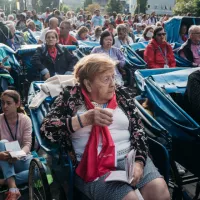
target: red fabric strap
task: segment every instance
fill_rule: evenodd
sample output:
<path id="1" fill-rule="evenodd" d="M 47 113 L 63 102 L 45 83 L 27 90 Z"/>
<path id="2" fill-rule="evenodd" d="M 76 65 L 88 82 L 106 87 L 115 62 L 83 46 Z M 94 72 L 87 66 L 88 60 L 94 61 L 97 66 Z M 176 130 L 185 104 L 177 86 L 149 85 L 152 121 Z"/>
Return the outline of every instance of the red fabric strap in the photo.
<path id="1" fill-rule="evenodd" d="M 90 182 L 112 170 L 115 170 L 115 146 L 113 141 L 109 130 L 108 127 L 102 127 L 97 125 L 93 125 L 90 135 L 89 139 L 86 146 L 81 160 L 76 170 L 77 175 L 78 175 L 86 182 Z M 94 106 L 89 99 L 87 94 L 85 90 L 83 89 L 82 88 L 82 93 L 84 97 L 85 103 L 87 109 L 94 109 Z M 113 109 L 117 107 L 116 95 L 114 94 L 112 99 L 109 102 L 107 107 Z M 102 139 L 102 148 L 100 153 L 98 155 L 98 151 L 99 139 L 101 133 Z"/>

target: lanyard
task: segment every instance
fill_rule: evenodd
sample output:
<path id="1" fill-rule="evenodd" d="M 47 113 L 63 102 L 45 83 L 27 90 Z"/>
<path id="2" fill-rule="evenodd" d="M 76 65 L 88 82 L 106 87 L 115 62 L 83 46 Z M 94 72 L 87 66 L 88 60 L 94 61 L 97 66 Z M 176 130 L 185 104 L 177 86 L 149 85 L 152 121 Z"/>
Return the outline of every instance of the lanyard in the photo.
<path id="1" fill-rule="evenodd" d="M 159 45 L 158 48 L 162 55 L 165 61 L 165 64 L 168 65 L 167 54 L 166 46 L 165 49 L 164 53 Z"/>
<path id="2" fill-rule="evenodd" d="M 126 44 L 121 41 L 123 40 L 119 40 L 121 45 L 125 45 Z"/>
<path id="3" fill-rule="evenodd" d="M 8 128 L 10 132 L 10 134 L 14 142 L 17 138 L 18 124 L 18 116 L 17 114 L 17 119 L 16 126 L 15 135 L 13 135 L 13 134 L 10 127 L 5 115 L 4 113 L 4 118 Z M 14 136 L 15 136 L 15 137 L 14 138 Z"/>

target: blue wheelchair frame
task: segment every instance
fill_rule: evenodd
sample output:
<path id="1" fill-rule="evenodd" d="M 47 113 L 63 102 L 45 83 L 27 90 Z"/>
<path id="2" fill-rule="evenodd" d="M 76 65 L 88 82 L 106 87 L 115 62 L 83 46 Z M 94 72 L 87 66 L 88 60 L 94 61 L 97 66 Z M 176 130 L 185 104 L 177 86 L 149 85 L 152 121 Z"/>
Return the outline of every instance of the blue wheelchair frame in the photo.
<path id="1" fill-rule="evenodd" d="M 172 93 L 173 94 L 179 95 L 181 99 L 179 100 L 183 101 L 182 97 L 186 87 L 188 74 L 198 69 L 185 69 L 175 68 L 173 69 L 144 70 L 139 71 L 135 74 L 138 81 L 138 85 L 142 96 L 135 97 L 136 104 L 140 115 L 145 123 L 145 126 L 149 128 L 153 132 L 163 132 L 163 130 L 168 133 L 171 141 L 170 161 L 172 167 L 175 172 L 175 179 L 177 186 L 175 191 L 179 196 L 180 199 L 183 194 L 184 196 L 182 187 L 183 185 L 199 181 L 200 179 L 200 175 L 199 171 L 200 163 L 197 158 L 200 146 L 200 126 L 176 103 L 172 97 Z M 154 117 L 150 116 L 148 112 L 141 106 L 139 102 L 144 98 L 148 98 L 151 103 L 153 107 Z M 190 175 L 181 177 L 178 175 L 176 167 L 173 160 L 175 160 L 182 165 L 191 172 L 194 174 Z M 165 137 L 161 136 L 162 140 Z"/>
<path id="2" fill-rule="evenodd" d="M 45 99 L 45 101 L 36 109 L 29 109 L 32 122 L 33 126 L 34 136 L 35 136 L 40 147 L 49 155 L 53 157 L 57 157 L 60 153 L 60 150 L 58 145 L 56 145 L 53 147 L 49 145 L 46 141 L 41 138 L 40 131 L 40 127 L 43 119 L 46 115 L 50 108 L 51 103 L 55 100 L 50 97 L 49 97 Z M 61 154 L 61 158 L 63 166 L 69 168 L 69 191 L 73 191 L 73 176 L 74 168 L 70 158 L 69 157 L 66 153 L 62 153 L 64 154 Z M 29 105 L 32 99 L 36 94 L 39 90 L 39 89 L 38 85 L 44 83 L 41 81 L 42 82 L 38 81 L 31 83 L 29 91 L 28 103 Z M 73 192 L 69 192 L 68 197 L 71 200 L 73 199 Z"/>
<path id="3" fill-rule="evenodd" d="M 187 25 L 187 28 L 192 25 L 200 25 L 200 18 L 198 17 L 178 16 L 174 16 L 176 17 L 173 17 L 167 21 L 164 22 L 164 28 L 166 33 L 167 33 L 166 37 L 168 42 L 171 43 L 178 42 L 179 40 L 179 34 L 182 23 L 183 24 Z"/>

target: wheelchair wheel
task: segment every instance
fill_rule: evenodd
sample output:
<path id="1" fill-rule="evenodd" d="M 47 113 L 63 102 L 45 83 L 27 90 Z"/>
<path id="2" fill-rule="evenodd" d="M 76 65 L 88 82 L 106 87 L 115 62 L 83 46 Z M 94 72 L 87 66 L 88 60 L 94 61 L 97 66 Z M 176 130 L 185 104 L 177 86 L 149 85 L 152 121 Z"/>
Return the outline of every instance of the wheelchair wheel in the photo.
<path id="1" fill-rule="evenodd" d="M 34 158 L 31 162 L 30 164 L 29 171 L 29 200 L 50 200 L 52 199 L 51 196 L 50 188 L 48 183 L 45 170 L 42 164 L 38 159 Z"/>

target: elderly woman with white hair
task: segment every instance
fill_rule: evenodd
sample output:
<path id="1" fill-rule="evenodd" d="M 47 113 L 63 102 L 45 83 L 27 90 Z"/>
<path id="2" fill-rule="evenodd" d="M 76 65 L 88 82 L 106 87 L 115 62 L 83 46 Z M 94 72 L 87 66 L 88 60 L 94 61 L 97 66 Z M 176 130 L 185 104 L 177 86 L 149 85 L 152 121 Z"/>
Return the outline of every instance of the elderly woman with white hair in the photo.
<path id="1" fill-rule="evenodd" d="M 74 75 L 78 83 L 74 86 L 67 86 L 61 95 L 57 98 L 52 106 L 51 110 L 44 119 L 41 128 L 41 135 L 48 141 L 54 143 L 59 143 L 71 158 L 76 167 L 75 172 L 75 186 L 90 199 L 103 200 L 101 199 L 118 200 L 139 200 L 132 186 L 137 186 L 145 200 L 170 200 L 170 195 L 166 183 L 148 156 L 148 148 L 147 139 L 139 119 L 136 115 L 134 102 L 133 98 L 134 94 L 130 89 L 122 87 L 115 87 L 115 67 L 116 63 L 108 56 L 104 54 L 91 54 L 81 59 L 75 66 Z M 124 170 L 124 158 L 132 149 L 136 149 L 136 155 L 133 176 L 134 178 L 130 185 L 123 182 L 114 181 L 110 182 L 104 181 L 112 170 Z M 68 179 L 63 179 L 64 183 Z"/>
<path id="2" fill-rule="evenodd" d="M 126 26 L 127 25 L 121 24 L 117 26 L 117 36 L 114 37 L 115 42 L 114 46 L 118 48 L 119 48 L 124 45 L 129 45 L 133 44 L 133 41 L 131 37 L 129 36 L 128 35 L 128 30 Z"/>

